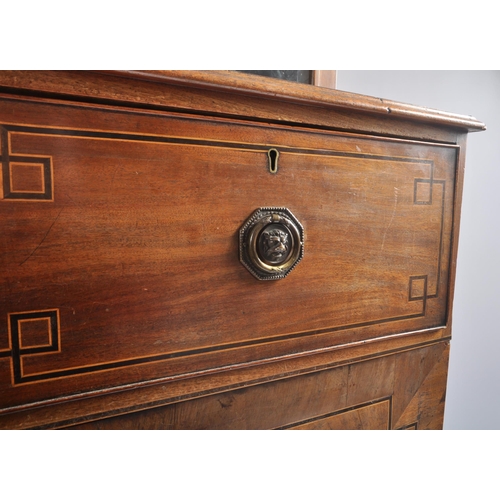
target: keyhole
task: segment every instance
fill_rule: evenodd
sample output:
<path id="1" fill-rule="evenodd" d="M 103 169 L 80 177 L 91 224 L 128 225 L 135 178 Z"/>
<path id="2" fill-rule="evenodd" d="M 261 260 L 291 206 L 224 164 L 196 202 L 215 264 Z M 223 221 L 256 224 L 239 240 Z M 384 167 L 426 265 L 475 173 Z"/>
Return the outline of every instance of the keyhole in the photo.
<path id="1" fill-rule="evenodd" d="M 279 153 L 277 149 L 272 148 L 268 151 L 269 165 L 269 169 L 270 173 L 275 174 L 277 173 L 278 169 L 278 161 Z"/>

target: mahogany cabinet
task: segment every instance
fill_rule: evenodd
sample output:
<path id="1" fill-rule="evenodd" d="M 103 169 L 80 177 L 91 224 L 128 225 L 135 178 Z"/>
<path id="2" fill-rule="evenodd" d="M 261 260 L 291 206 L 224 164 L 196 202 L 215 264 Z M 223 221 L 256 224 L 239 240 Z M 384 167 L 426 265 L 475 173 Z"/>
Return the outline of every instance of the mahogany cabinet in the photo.
<path id="1" fill-rule="evenodd" d="M 0 71 L 0 144 L 2 160 L 0 192 L 0 427 L 5 429 L 44 428 L 127 429 L 432 429 L 442 428 L 451 326 L 451 316 L 467 132 L 485 129 L 476 119 L 338 91 L 229 72 L 165 71 L 138 72 Z"/>

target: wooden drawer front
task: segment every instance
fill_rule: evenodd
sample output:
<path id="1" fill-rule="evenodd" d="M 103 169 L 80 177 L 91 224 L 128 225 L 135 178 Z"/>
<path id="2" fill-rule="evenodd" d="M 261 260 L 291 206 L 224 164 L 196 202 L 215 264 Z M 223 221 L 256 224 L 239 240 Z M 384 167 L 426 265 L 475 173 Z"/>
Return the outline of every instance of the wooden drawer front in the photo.
<path id="1" fill-rule="evenodd" d="M 77 429 L 293 429 L 299 430 L 373 429 L 438 429 L 442 427 L 449 347 L 446 341 L 431 346 L 350 365 L 196 399 L 72 426 Z"/>
<path id="2" fill-rule="evenodd" d="M 456 147 L 330 133 L 164 114 L 7 100 L 0 102 L 2 168 L 1 225 L 0 382 L 4 407 L 119 385 L 210 370 L 421 329 L 445 325 L 456 158 Z M 275 282 L 258 282 L 238 261 L 238 229 L 256 208 L 277 206 L 290 208 L 305 230 L 305 258 L 285 279 Z M 278 174 L 269 173 L 267 151 L 272 146 L 280 151 Z"/>

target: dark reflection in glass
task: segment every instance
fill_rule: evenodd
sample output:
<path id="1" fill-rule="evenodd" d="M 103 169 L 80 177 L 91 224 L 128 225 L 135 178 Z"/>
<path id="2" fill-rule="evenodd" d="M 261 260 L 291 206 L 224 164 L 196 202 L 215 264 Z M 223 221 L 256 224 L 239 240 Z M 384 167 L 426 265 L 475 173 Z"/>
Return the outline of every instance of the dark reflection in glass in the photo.
<path id="1" fill-rule="evenodd" d="M 240 72 L 262 76 L 270 77 L 299 83 L 312 84 L 312 70 L 240 70 Z"/>

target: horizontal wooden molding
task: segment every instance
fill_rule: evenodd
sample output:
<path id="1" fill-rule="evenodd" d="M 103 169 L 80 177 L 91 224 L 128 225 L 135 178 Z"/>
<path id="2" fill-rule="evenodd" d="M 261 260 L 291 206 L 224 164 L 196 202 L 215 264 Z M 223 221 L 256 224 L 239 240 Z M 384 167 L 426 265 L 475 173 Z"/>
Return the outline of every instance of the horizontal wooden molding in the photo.
<path id="1" fill-rule="evenodd" d="M 193 87 L 224 91 L 234 93 L 255 95 L 269 99 L 288 101 L 312 105 L 347 109 L 411 119 L 417 121 L 446 125 L 468 130 L 469 132 L 485 130 L 485 125 L 473 117 L 440 111 L 385 99 L 351 93 L 317 86 L 270 79 L 263 80 L 260 76 L 242 74 L 234 71 L 157 71 L 114 71 L 106 72 L 122 77 L 156 81 Z"/>

